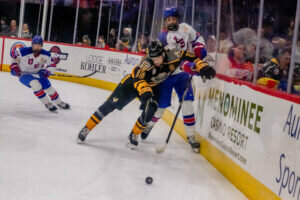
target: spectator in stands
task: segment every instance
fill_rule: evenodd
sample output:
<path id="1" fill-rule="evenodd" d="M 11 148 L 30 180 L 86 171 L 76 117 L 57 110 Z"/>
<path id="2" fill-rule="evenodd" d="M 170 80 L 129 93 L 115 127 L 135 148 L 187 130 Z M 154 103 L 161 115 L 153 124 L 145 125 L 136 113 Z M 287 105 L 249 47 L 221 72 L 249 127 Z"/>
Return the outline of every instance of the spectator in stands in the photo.
<path id="1" fill-rule="evenodd" d="M 0 32 L 0 36 L 5 36 L 8 31 L 9 25 L 8 27 L 7 20 L 7 19 L 4 15 L 2 18 L 1 16 L 1 21 Z"/>
<path id="2" fill-rule="evenodd" d="M 137 52 L 140 53 L 145 53 L 148 46 L 148 40 L 146 36 L 145 35 L 141 35 L 138 40 L 137 43 Z"/>
<path id="3" fill-rule="evenodd" d="M 214 66 L 215 61 L 216 47 L 216 39 L 214 35 L 210 35 L 207 39 L 206 41 L 206 45 L 207 55 L 204 60 L 209 63 L 210 66 Z"/>
<path id="4" fill-rule="evenodd" d="M 117 39 L 116 32 L 114 28 L 113 27 L 110 31 L 109 36 L 109 40 L 108 38 L 107 44 L 108 44 L 110 48 L 116 48 Z"/>
<path id="5" fill-rule="evenodd" d="M 288 39 L 291 40 L 293 39 L 293 35 L 294 31 L 295 23 L 294 19 L 291 19 L 290 22 L 290 24 L 287 31 L 287 35 L 286 33 Z"/>
<path id="6" fill-rule="evenodd" d="M 91 41 L 88 35 L 84 35 L 82 38 L 82 45 L 85 46 L 91 46 Z"/>
<path id="7" fill-rule="evenodd" d="M 12 19 L 14 20 L 11 20 L 11 23 L 7 33 L 6 36 L 11 37 L 17 37 L 18 35 L 18 28 L 16 20 Z"/>
<path id="8" fill-rule="evenodd" d="M 103 35 L 100 35 L 98 38 L 98 42 L 96 46 L 96 47 L 100 48 L 104 48 L 107 49 L 110 47 L 106 44 L 105 43 L 105 39 Z"/>
<path id="9" fill-rule="evenodd" d="M 27 39 L 31 39 L 32 37 L 32 33 L 30 31 L 27 23 L 24 23 L 23 26 L 22 33 L 21 37 Z"/>
<path id="10" fill-rule="evenodd" d="M 259 77 L 260 77 L 257 82 L 257 84 L 266 86 L 270 88 L 279 88 L 283 90 L 286 90 L 286 83 L 288 76 L 288 70 L 290 62 L 291 54 L 291 52 L 289 48 L 284 48 L 279 50 L 277 55 L 269 61 L 268 62 L 264 64 L 263 68 L 260 72 Z"/>
<path id="11" fill-rule="evenodd" d="M 253 76 L 253 66 L 251 62 L 246 62 L 245 53 L 245 45 L 243 44 L 236 44 L 238 45 L 233 45 L 230 49 L 228 54 L 229 64 L 229 70 L 228 72 L 229 76 L 237 78 L 241 80 L 251 81 Z"/>
<path id="12" fill-rule="evenodd" d="M 131 51 L 132 43 L 131 33 L 132 29 L 130 28 L 124 28 L 123 31 L 123 35 L 121 39 L 122 40 L 119 40 L 117 44 L 117 48 L 118 50 L 127 51 Z"/>
<path id="13" fill-rule="evenodd" d="M 219 44 L 219 48 L 218 52 L 227 54 L 230 48 L 233 44 L 230 38 L 228 37 L 227 36 L 224 32 L 221 32 L 220 35 Z"/>

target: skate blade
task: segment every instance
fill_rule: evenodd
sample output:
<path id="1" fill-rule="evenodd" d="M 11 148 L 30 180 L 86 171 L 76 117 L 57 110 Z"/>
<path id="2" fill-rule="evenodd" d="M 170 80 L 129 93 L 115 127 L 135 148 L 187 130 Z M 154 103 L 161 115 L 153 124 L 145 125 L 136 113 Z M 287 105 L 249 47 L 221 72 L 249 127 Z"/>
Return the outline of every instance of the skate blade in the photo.
<path id="1" fill-rule="evenodd" d="M 126 146 L 132 150 L 135 150 L 137 147 L 138 146 L 131 144 L 129 141 L 128 143 L 127 141 Z"/>
<path id="2" fill-rule="evenodd" d="M 200 152 L 200 148 L 192 148 L 192 151 L 196 153 L 199 153 Z"/>
<path id="3" fill-rule="evenodd" d="M 76 142 L 77 140 L 77 144 L 84 144 L 86 142 L 84 141 L 83 141 L 78 138 L 77 138 Z"/>

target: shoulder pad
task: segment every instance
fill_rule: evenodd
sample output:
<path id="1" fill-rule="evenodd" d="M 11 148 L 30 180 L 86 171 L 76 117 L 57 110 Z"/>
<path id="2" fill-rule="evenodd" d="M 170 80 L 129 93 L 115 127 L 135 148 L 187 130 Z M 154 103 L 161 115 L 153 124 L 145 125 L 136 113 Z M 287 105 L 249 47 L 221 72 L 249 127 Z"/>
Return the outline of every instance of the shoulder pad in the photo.
<path id="1" fill-rule="evenodd" d="M 50 57 L 51 55 L 50 51 L 49 51 L 42 49 L 41 52 L 42 55 L 46 55 L 46 56 Z"/>
<path id="2" fill-rule="evenodd" d="M 167 46 L 168 45 L 167 40 L 168 31 L 164 31 L 160 32 L 160 33 L 158 37 L 158 39 L 162 44 L 163 46 Z"/>
<path id="3" fill-rule="evenodd" d="M 24 47 L 26 48 L 21 48 L 19 49 L 21 56 L 25 56 L 32 53 L 32 47 Z"/>
<path id="4" fill-rule="evenodd" d="M 141 70 L 144 71 L 150 71 L 148 70 L 152 69 L 153 64 L 151 60 L 148 58 L 145 59 L 140 62 L 140 66 L 139 64 Z"/>

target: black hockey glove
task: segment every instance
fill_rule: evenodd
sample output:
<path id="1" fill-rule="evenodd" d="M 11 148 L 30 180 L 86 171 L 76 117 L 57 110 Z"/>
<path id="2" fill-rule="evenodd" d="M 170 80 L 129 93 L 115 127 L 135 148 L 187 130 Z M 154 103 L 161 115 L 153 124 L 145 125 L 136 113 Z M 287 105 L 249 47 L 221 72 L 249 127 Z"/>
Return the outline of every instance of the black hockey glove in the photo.
<path id="1" fill-rule="evenodd" d="M 210 79 L 214 78 L 214 77 L 216 73 L 215 69 L 208 65 L 200 69 L 199 74 L 201 77 L 202 78 Z"/>

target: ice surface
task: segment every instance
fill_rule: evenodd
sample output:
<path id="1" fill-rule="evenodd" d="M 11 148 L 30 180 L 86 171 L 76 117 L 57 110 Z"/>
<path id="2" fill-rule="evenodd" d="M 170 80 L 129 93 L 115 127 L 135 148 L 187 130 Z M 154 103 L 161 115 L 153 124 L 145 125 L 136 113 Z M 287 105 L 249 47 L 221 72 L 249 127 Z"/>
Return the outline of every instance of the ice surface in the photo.
<path id="1" fill-rule="evenodd" d="M 59 109 L 59 113 L 50 113 L 33 94 L 31 90 L 20 83 L 17 78 L 5 72 L 0 72 L 0 200 L 130 200 L 184 200 L 201 200 L 241 200 L 247 198 L 240 192 L 201 156 L 192 152 L 187 143 L 178 134 L 174 133 L 166 150 L 163 154 L 155 154 L 155 145 L 162 145 L 170 128 L 161 120 L 149 137 L 147 143 L 140 143 L 138 150 L 131 150 L 126 147 L 127 137 L 130 132 L 139 113 L 137 101 L 133 101 L 122 111 L 115 111 L 101 122 L 89 135 L 85 145 L 77 145 L 76 138 L 78 133 L 90 116 L 96 109 L 108 96 L 111 92 L 95 88 L 67 82 L 52 80 L 51 81 L 63 100 L 71 104 L 71 110 L 63 110 Z M 154 179 L 152 185 L 147 185 L 144 180 L 148 175 Z"/>

